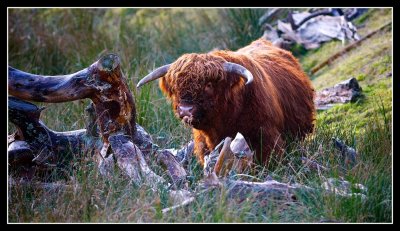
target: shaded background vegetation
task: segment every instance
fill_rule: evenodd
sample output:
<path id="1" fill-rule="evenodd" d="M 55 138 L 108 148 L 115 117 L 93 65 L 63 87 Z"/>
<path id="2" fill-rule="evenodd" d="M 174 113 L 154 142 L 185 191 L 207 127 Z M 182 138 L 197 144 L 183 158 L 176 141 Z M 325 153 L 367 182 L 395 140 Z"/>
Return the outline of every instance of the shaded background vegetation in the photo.
<path id="1" fill-rule="evenodd" d="M 310 196 L 300 197 L 300 202 L 289 206 L 272 205 L 259 212 L 254 204 L 242 205 L 229 204 L 221 195 L 211 198 L 201 198 L 185 212 L 179 210 L 176 214 L 162 215 L 160 210 L 168 205 L 162 190 L 155 194 L 146 188 L 137 188 L 117 176 L 111 183 L 97 174 L 96 166 L 90 161 L 79 160 L 71 174 L 74 181 L 83 186 L 81 190 L 51 194 L 24 187 L 12 188 L 9 206 L 9 221 L 14 222 L 316 222 L 326 219 L 341 222 L 391 222 L 392 161 L 392 34 L 391 29 L 379 33 L 310 78 L 317 90 L 330 86 L 350 77 L 357 77 L 365 94 L 364 98 L 354 103 L 338 106 L 318 114 L 316 133 L 304 144 L 294 143 L 288 148 L 286 158 L 277 165 L 268 166 L 264 175 L 257 176 L 262 180 L 266 174 L 284 182 L 294 181 L 318 188 L 323 180 L 329 177 L 342 178 L 354 183 L 361 183 L 369 188 L 366 202 L 356 198 L 345 199 L 320 192 Z M 88 66 L 104 54 L 112 52 L 121 57 L 123 71 L 135 96 L 139 123 L 149 132 L 160 146 L 168 148 L 179 147 L 191 139 L 190 130 L 182 125 L 173 115 L 171 108 L 155 82 L 145 86 L 138 92 L 135 87 L 137 81 L 158 66 L 171 62 L 184 53 L 207 52 L 215 48 L 235 50 L 262 36 L 262 29 L 257 21 L 267 9 L 131 9 L 9 9 L 8 41 L 9 45 L 9 65 L 27 72 L 49 75 L 73 73 Z M 52 130 L 61 131 L 84 128 L 83 112 L 89 100 L 59 104 L 44 104 L 47 108 L 42 114 L 42 119 Z M 307 72 L 330 55 L 343 48 L 340 42 L 332 41 L 313 51 L 295 52 Z M 361 36 L 392 20 L 392 9 L 372 9 L 355 21 Z M 331 137 L 339 137 L 362 154 L 357 165 L 349 170 L 340 159 L 340 153 L 331 147 Z M 324 174 L 314 173 L 301 164 L 300 156 L 306 156 L 330 167 L 330 171 Z M 191 174 L 198 178 L 202 172 L 194 163 Z"/>

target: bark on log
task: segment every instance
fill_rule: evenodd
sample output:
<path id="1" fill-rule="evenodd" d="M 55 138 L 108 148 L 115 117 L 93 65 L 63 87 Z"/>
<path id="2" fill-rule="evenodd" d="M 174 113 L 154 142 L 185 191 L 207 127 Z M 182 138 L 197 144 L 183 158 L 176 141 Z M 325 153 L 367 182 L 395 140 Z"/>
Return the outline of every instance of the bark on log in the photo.
<path id="1" fill-rule="evenodd" d="M 122 130 L 128 135 L 133 138 L 135 131 L 135 124 L 136 110 L 132 95 L 127 85 L 126 80 L 121 70 L 119 57 L 113 54 L 109 54 L 104 56 L 87 68 L 69 75 L 51 76 L 45 76 L 32 74 L 9 67 L 8 88 L 10 94 L 21 99 L 40 102 L 57 103 L 71 101 L 86 98 L 90 98 L 93 102 L 103 142 L 108 143 L 108 136 L 113 133 Z"/>
<path id="2" fill-rule="evenodd" d="M 147 164 L 140 149 L 135 145 L 132 142 L 128 136 L 121 134 L 116 134 L 109 137 L 110 145 L 116 159 L 118 167 L 137 184 L 149 184 L 151 188 L 156 189 L 159 184 L 164 184 L 165 180 L 161 177 L 154 173 Z"/>
<path id="3" fill-rule="evenodd" d="M 113 170 L 114 160 L 113 156 L 106 157 L 109 150 L 109 145 L 103 145 L 103 143 L 99 138 L 99 132 L 95 121 L 98 121 L 96 113 L 92 104 L 87 107 L 87 129 L 69 132 L 56 132 L 46 127 L 40 119 L 40 113 L 43 109 L 25 101 L 9 96 L 9 106 L 10 120 L 16 125 L 18 130 L 15 134 L 8 137 L 9 147 L 9 163 L 16 168 L 25 165 L 30 168 L 34 165 L 56 165 L 60 166 L 65 160 L 70 160 L 75 155 L 80 153 L 80 149 L 92 154 L 104 152 L 104 158 L 97 155 L 97 159 L 100 168 L 100 172 L 104 175 Z M 173 156 L 162 154 L 159 159 L 166 167 L 171 177 L 175 187 L 186 187 L 186 173 Z M 133 139 L 142 148 L 140 151 L 146 152 L 147 156 L 157 150 L 158 146 L 153 143 L 149 134 L 140 126 L 135 124 L 137 132 Z M 126 150 L 113 148 L 121 152 L 129 152 L 137 149 L 132 149 L 130 145 L 125 145 Z M 146 163 L 141 160 L 140 165 L 145 172 L 151 171 L 148 167 L 143 167 Z M 116 153 L 115 157 L 119 163 L 123 163 L 123 157 L 120 161 L 121 153 Z M 128 134 L 125 139 L 132 139 Z M 120 133 L 125 134 L 122 130 Z"/>
<path id="4" fill-rule="evenodd" d="M 254 182 L 231 180 L 228 179 L 222 182 L 228 193 L 228 198 L 236 200 L 239 203 L 251 199 L 257 201 L 261 203 L 268 203 L 272 201 L 276 202 L 279 201 L 288 202 L 297 200 L 296 193 L 302 191 L 311 189 L 307 187 L 300 185 L 292 185 L 283 183 L 273 180 L 268 180 L 264 182 Z"/>
<path id="5" fill-rule="evenodd" d="M 175 155 L 177 159 L 180 163 L 183 166 L 181 167 L 187 168 L 187 166 L 189 163 L 189 161 L 193 155 L 194 149 L 194 143 L 192 139 L 190 142 L 189 142 L 185 145 L 179 150 L 177 150 L 176 155 Z"/>
<path id="6" fill-rule="evenodd" d="M 253 152 L 251 151 L 242 134 L 238 133 L 237 134 L 233 141 L 231 137 L 227 137 L 219 144 L 216 147 L 205 159 L 204 171 L 204 175 L 206 176 L 215 174 L 218 177 L 225 177 L 232 172 L 236 174 L 244 173 L 247 169 L 248 170 L 253 163 Z"/>
<path id="7" fill-rule="evenodd" d="M 60 182 L 49 182 L 31 181 L 23 179 L 21 179 L 15 180 L 14 178 L 10 177 L 9 176 L 8 181 L 9 187 L 32 187 L 35 191 L 40 190 L 41 190 L 49 192 L 53 192 L 71 190 L 76 190 L 81 188 L 78 184 L 71 185 L 73 184 L 67 184 Z"/>
<path id="8" fill-rule="evenodd" d="M 188 189 L 187 174 L 185 170 L 176 159 L 174 155 L 168 151 L 166 150 L 161 150 L 156 152 L 157 158 L 157 163 L 162 167 L 167 170 L 168 175 L 170 178 L 172 182 L 171 182 L 174 189 L 183 189 L 181 188 Z"/>
<path id="9" fill-rule="evenodd" d="M 234 157 L 233 153 L 230 149 L 230 145 L 232 141 L 233 140 L 229 137 L 227 137 L 224 141 L 223 147 L 222 148 L 220 152 L 213 171 L 214 171 L 217 176 L 227 176 L 227 175 L 229 171 L 232 167 Z"/>
<path id="10" fill-rule="evenodd" d="M 102 144 L 86 137 L 86 130 L 84 129 L 67 132 L 57 132 L 50 129 L 40 120 L 40 113 L 45 108 L 39 108 L 35 105 L 13 97 L 9 97 L 9 113 L 10 121 L 16 125 L 17 129 L 15 136 L 17 140 L 11 143 L 8 148 L 9 162 L 13 167 L 22 164 L 33 165 L 38 164 L 40 165 L 45 163 L 50 164 L 57 164 L 59 165 L 69 160 L 73 157 L 73 154 L 79 154 L 82 149 L 89 147 L 94 148 Z"/>

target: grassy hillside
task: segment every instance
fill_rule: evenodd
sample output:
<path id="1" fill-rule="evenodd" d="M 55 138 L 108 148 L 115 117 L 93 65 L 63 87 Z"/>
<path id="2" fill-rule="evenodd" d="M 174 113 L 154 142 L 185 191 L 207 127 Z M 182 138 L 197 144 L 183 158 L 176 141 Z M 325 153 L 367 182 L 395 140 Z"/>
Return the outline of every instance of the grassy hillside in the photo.
<path id="1" fill-rule="evenodd" d="M 163 215 L 160 210 L 170 205 L 164 187 L 155 193 L 146 186 L 138 187 L 116 173 L 112 180 L 105 179 L 99 175 L 95 164 L 91 160 L 77 159 L 68 173 L 73 183 L 81 186 L 74 190 L 53 192 L 34 190 L 28 186 L 13 187 L 9 192 L 8 217 L 9 222 L 236 222 L 318 222 L 322 220 L 341 222 L 392 222 L 392 29 L 390 28 L 375 35 L 310 77 L 317 91 L 351 77 L 357 77 L 366 96 L 354 103 L 336 106 L 326 111 L 318 112 L 316 132 L 304 142 L 290 144 L 283 161 L 274 161 L 256 176 L 261 182 L 268 175 L 281 182 L 295 182 L 316 188 L 315 193 L 300 195 L 297 203 L 270 203 L 266 206 L 251 200 L 239 205 L 227 200 L 223 191 L 201 196 L 185 210 L 180 208 L 174 213 Z M 155 67 L 172 61 L 184 53 L 195 52 L 205 52 L 218 48 L 234 50 L 260 37 L 263 33 L 257 23 L 258 18 L 264 13 L 264 9 L 174 9 L 9 9 L 9 65 L 28 72 L 50 75 L 71 73 L 86 67 L 105 53 L 112 52 L 121 56 L 122 67 L 135 98 L 138 112 L 138 123 L 145 127 L 159 145 L 166 148 L 180 147 L 191 139 L 191 133 L 174 117 L 169 103 L 161 93 L 156 83 L 146 85 L 139 91 L 134 87 L 139 80 Z M 83 100 L 61 104 L 42 104 L 48 108 L 43 112 L 42 120 L 57 132 L 84 128 L 83 110 L 90 101 Z M 320 186 L 328 178 L 339 178 L 368 187 L 365 201 L 357 196 L 346 198 L 326 193 Z M 361 37 L 371 31 L 392 20 L 392 9 L 372 9 L 355 21 Z M 318 49 L 306 52 L 298 57 L 306 72 L 342 48 L 342 43 L 334 41 L 325 44 Z M 332 137 L 337 137 L 356 149 L 360 153 L 356 166 L 350 167 L 342 160 L 340 152 L 332 146 Z M 318 173 L 302 165 L 301 156 L 306 156 L 329 168 L 326 172 Z M 189 165 L 193 189 L 202 175 L 199 166 L 194 159 Z"/>

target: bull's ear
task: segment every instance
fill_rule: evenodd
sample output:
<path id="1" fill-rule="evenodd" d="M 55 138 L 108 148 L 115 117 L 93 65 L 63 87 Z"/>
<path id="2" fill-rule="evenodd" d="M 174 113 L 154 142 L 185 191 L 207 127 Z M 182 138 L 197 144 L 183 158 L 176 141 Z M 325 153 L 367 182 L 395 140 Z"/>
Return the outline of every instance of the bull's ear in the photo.
<path id="1" fill-rule="evenodd" d="M 226 83 L 229 88 L 238 87 L 245 87 L 246 84 L 245 79 L 241 78 L 240 75 L 231 73 L 228 73 L 226 77 Z"/>
<path id="2" fill-rule="evenodd" d="M 163 92 L 164 93 L 170 98 L 172 97 L 173 93 L 171 88 L 169 84 L 168 85 L 168 81 L 166 81 L 165 77 L 161 77 L 163 78 L 160 78 L 159 82 L 159 86 L 160 88 Z"/>

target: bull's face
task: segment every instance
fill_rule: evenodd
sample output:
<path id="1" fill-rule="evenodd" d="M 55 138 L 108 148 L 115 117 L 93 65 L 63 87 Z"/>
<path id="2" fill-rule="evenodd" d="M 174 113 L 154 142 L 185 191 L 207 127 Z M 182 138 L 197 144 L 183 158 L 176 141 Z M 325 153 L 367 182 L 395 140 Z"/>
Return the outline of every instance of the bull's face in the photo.
<path id="1" fill-rule="evenodd" d="M 172 64 L 165 65 L 155 70 L 145 77 L 138 83 L 138 87 L 150 81 L 160 78 L 160 88 L 172 101 L 174 111 L 177 117 L 181 119 L 184 123 L 197 129 L 202 129 L 213 125 L 214 118 L 218 115 L 218 111 L 225 111 L 223 101 L 227 99 L 227 93 L 232 92 L 232 87 L 237 86 L 244 87 L 245 84 L 252 82 L 253 78 L 252 74 L 244 67 L 235 63 L 228 62 L 220 57 L 207 54 L 187 54 L 182 56 Z"/>
<path id="2" fill-rule="evenodd" d="M 209 82 L 203 86 L 201 86 L 197 92 L 187 93 L 183 95 L 179 94 L 175 94 L 172 98 L 173 98 L 173 103 L 175 114 L 177 118 L 181 119 L 183 123 L 196 129 L 200 129 L 208 125 L 208 123 L 215 113 L 215 105 L 218 105 L 219 96 L 214 94 L 214 88 L 213 83 Z"/>

